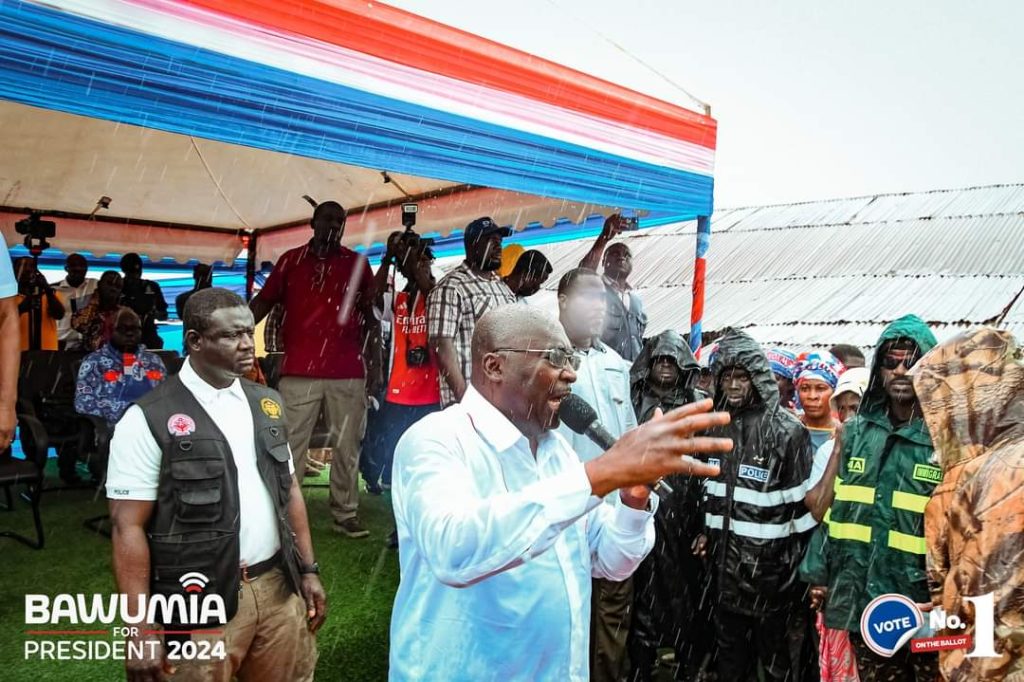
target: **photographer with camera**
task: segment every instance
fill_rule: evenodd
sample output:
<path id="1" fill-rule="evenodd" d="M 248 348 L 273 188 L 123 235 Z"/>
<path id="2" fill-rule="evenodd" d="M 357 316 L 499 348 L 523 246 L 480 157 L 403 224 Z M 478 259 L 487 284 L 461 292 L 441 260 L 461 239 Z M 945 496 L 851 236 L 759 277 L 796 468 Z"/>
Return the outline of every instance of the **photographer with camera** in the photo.
<path id="1" fill-rule="evenodd" d="M 378 286 L 376 304 L 382 312 L 382 320 L 392 325 L 392 352 L 390 360 L 390 373 L 377 422 L 383 425 L 377 455 L 369 468 L 368 484 L 389 489 L 394 450 L 398 440 L 410 425 L 440 408 L 437 358 L 427 341 L 427 297 L 436 284 L 431 268 L 435 257 L 430 247 L 432 240 L 422 238 L 410 228 L 403 232 L 392 233 L 377 276 L 377 284 L 388 281 L 387 274 L 393 264 L 406 281 L 405 288 L 392 294 L 383 292 L 383 286 Z"/>
<path id="2" fill-rule="evenodd" d="M 14 268 L 18 283 L 18 310 L 21 322 L 21 350 L 58 350 L 57 322 L 65 316 L 65 307 L 53 288 L 38 269 L 35 259 L 31 257 L 21 257 L 16 260 Z"/>

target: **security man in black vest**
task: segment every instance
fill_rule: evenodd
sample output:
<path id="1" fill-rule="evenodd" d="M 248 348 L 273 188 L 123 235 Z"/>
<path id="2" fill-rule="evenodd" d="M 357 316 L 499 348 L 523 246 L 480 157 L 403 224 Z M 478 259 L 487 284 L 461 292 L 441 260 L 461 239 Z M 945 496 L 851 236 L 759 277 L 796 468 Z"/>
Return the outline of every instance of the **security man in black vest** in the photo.
<path id="1" fill-rule="evenodd" d="M 189 356 L 180 373 L 138 401 L 117 425 L 112 439 L 107 484 L 113 528 L 113 563 L 119 590 L 127 595 L 132 613 L 139 595 L 221 595 L 228 622 L 181 621 L 142 624 L 132 640 L 145 643 L 145 657 L 126 660 L 128 681 L 185 680 L 312 680 L 316 659 L 314 635 L 326 617 L 326 600 L 311 542 L 305 505 L 294 472 L 280 396 L 274 391 L 240 378 L 254 364 L 253 317 L 242 299 L 226 289 L 211 288 L 194 293 L 182 314 Z M 198 651 L 213 654 L 210 660 L 174 660 L 173 653 L 186 650 L 151 631 L 190 631 Z"/>

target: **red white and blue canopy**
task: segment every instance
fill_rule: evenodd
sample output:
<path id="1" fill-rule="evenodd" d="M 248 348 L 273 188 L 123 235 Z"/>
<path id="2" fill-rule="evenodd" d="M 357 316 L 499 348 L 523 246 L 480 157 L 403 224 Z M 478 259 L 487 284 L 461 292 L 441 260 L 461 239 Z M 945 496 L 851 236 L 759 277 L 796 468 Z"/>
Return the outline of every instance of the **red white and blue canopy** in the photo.
<path id="1" fill-rule="evenodd" d="M 12 242 L 13 224 L 25 207 L 88 215 L 101 195 L 114 198 L 108 213 L 126 221 L 60 220 L 57 247 L 120 251 L 126 241 L 147 255 L 231 261 L 246 230 L 259 233 L 259 259 L 269 259 L 306 238 L 310 207 L 301 195 L 338 200 L 351 210 L 346 241 L 370 244 L 400 225 L 394 205 L 410 196 L 421 198 L 419 229 L 447 234 L 484 213 L 518 228 L 565 219 L 575 222 L 622 207 L 685 219 L 711 214 L 716 122 L 711 118 L 410 13 L 366 0 L 6 0 L 0 3 L 0 196 L 0 227 Z M 182 236 L 179 227 L 205 228 Z"/>

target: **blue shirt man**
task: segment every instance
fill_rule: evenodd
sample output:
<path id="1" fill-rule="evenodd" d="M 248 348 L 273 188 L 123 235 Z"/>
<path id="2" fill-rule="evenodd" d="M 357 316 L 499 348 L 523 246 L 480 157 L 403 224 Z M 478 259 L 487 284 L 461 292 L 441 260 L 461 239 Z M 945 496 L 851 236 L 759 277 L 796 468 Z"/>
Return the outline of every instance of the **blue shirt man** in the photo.
<path id="1" fill-rule="evenodd" d="M 121 418 L 130 405 L 164 381 L 167 373 L 161 358 L 140 344 L 142 329 L 140 318 L 130 309 L 122 308 L 116 321 L 111 341 L 85 357 L 79 370 L 74 405 L 78 413 L 100 417 L 112 426 Z"/>

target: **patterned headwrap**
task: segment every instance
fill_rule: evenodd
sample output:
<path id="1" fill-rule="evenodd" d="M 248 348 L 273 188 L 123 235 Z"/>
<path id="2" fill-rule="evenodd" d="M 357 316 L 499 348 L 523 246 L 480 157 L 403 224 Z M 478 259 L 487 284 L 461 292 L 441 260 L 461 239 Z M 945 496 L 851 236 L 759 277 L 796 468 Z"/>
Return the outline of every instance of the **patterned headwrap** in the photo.
<path id="1" fill-rule="evenodd" d="M 798 364 L 796 355 L 789 351 L 778 348 L 767 350 L 766 356 L 770 364 L 771 370 L 774 374 L 778 375 L 790 380 L 794 380 L 796 376 Z"/>
<path id="2" fill-rule="evenodd" d="M 827 351 L 817 351 L 804 354 L 800 356 L 795 374 L 795 383 L 810 378 L 818 379 L 826 383 L 834 390 L 838 383 L 840 374 L 844 372 L 846 368 L 837 358 Z"/>

